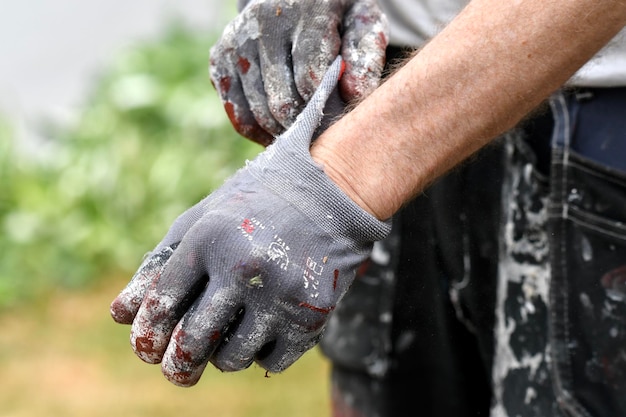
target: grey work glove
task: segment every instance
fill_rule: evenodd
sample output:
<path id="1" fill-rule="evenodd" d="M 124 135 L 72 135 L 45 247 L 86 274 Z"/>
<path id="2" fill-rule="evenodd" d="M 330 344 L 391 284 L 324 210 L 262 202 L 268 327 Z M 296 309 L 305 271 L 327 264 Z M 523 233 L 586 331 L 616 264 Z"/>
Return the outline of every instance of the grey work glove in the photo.
<path id="1" fill-rule="evenodd" d="M 243 370 L 255 361 L 269 372 L 280 372 L 316 344 L 331 313 L 354 279 L 356 267 L 369 255 L 373 242 L 387 235 L 390 225 L 371 216 L 342 192 L 310 157 L 309 148 L 313 133 L 319 124 L 324 106 L 341 73 L 341 59 L 338 58 L 324 78 L 316 94 L 292 127 L 256 158 L 241 169 L 216 191 L 180 216 L 125 288 L 111 304 L 111 313 L 116 322 L 132 324 L 131 343 L 137 355 L 148 363 L 162 362 L 162 372 L 171 382 L 184 386 L 195 385 L 209 361 L 222 371 Z"/>
<path id="2" fill-rule="evenodd" d="M 210 67 L 211 79 L 223 102 L 226 111 L 235 129 L 242 135 L 263 145 L 268 145 L 278 135 L 291 125 L 313 94 L 327 69 L 337 55 L 341 54 L 347 67 L 339 87 L 342 99 L 347 102 L 367 96 L 378 84 L 383 70 L 388 36 L 387 21 L 374 0 L 251 0 L 226 28 L 222 36 L 211 50 Z"/>

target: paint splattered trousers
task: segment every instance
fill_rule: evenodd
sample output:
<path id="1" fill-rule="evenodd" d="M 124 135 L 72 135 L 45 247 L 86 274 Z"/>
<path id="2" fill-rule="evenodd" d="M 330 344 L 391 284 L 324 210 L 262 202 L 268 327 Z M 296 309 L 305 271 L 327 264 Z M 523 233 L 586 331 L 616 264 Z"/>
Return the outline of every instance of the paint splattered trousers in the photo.
<path id="1" fill-rule="evenodd" d="M 333 416 L 460 416 L 566 416 L 607 417 L 626 416 L 626 89 L 581 89 L 558 93 L 536 114 L 437 182 L 397 215 L 391 237 L 376 244 L 370 260 L 360 270 L 358 279 L 334 313 L 320 347 L 332 363 Z"/>

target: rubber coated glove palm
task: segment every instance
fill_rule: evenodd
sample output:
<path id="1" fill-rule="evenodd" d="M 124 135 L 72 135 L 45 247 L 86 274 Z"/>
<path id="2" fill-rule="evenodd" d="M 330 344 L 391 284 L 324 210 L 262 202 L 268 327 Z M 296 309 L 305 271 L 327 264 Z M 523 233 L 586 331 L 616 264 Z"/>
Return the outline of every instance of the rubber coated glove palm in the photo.
<path id="1" fill-rule="evenodd" d="M 378 84 L 384 65 L 387 42 L 387 23 L 375 0 L 251 0 L 226 28 L 222 36 L 211 50 L 210 67 L 211 79 L 223 102 L 227 113 L 235 129 L 244 136 L 264 145 L 270 144 L 274 137 L 290 126 L 313 94 L 327 69 L 337 55 L 341 54 L 346 64 L 346 70 L 340 84 L 340 93 L 345 102 L 367 96 Z"/>
<path id="2" fill-rule="evenodd" d="M 320 123 L 325 102 L 339 79 L 341 63 L 339 57 L 324 78 L 316 94 L 292 127 L 255 159 L 239 171 L 220 188 L 177 219 L 163 240 L 145 261 L 129 284 L 111 304 L 111 314 L 120 323 L 132 323 L 131 343 L 137 355 L 147 363 L 161 362 L 164 374 L 173 383 L 185 386 L 196 384 L 209 360 L 222 371 L 243 370 L 255 361 L 270 372 L 283 371 L 318 341 L 329 315 L 353 281 L 356 267 L 369 255 L 373 242 L 384 237 L 389 232 L 389 224 L 379 221 L 359 207 L 340 190 L 311 158 L 309 148 L 313 133 Z"/>

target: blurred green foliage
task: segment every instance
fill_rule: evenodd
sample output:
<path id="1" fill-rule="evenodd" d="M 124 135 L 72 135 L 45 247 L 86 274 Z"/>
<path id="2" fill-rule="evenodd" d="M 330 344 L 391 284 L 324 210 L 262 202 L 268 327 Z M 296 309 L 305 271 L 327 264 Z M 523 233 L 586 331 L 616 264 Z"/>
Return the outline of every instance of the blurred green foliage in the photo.
<path id="1" fill-rule="evenodd" d="M 139 44 L 119 54 L 97 79 L 80 118 L 73 126 L 49 128 L 46 137 L 54 138 L 45 143 L 36 157 L 20 149 L 6 121 L 0 121 L 0 308 L 45 294 L 58 287 L 77 287 L 114 273 L 132 274 L 144 255 L 161 239 L 176 216 L 217 187 L 248 159 L 253 158 L 262 148 L 238 136 L 229 124 L 218 97 L 210 83 L 207 69 L 210 47 L 216 39 L 216 35 L 190 31 L 179 24 L 172 24 L 162 38 Z"/>

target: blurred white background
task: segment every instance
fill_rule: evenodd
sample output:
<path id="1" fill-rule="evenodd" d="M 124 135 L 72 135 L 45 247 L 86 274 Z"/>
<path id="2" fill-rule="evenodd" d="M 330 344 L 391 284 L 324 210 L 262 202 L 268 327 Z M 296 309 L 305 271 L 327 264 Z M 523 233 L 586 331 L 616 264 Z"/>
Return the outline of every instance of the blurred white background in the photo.
<path id="1" fill-rule="evenodd" d="M 36 136 L 36 125 L 40 120 L 51 118 L 61 123 L 72 121 L 85 95 L 91 79 L 116 51 L 144 38 L 156 35 L 169 19 L 177 17 L 200 29 L 215 28 L 220 31 L 235 10 L 235 0 L 88 0 L 25 0 L 5 3 L 0 14 L 0 113 L 9 117 L 19 137 L 30 138 Z"/>

